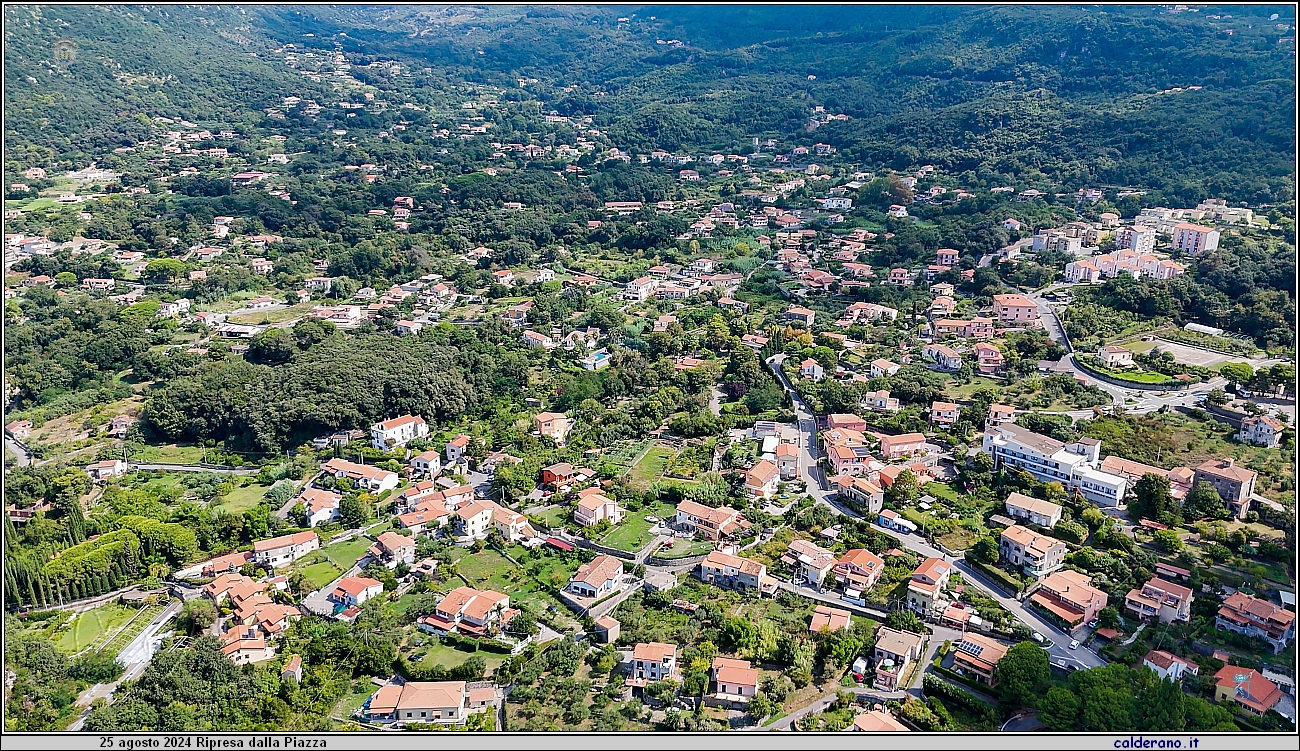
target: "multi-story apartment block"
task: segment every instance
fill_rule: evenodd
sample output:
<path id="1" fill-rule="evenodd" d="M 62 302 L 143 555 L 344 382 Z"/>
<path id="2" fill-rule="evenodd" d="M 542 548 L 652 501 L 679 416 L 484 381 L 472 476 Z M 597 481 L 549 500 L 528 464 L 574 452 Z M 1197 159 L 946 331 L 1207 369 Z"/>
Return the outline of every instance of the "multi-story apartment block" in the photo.
<path id="1" fill-rule="evenodd" d="M 1249 510 L 1257 476 L 1257 472 L 1235 465 L 1233 457 L 1220 460 L 1207 460 L 1194 469 L 1193 483 L 1207 482 L 1214 486 L 1226 503 L 1234 518 L 1243 519 Z"/>
<path id="2" fill-rule="evenodd" d="M 1228 630 L 1249 636 L 1256 636 L 1268 642 L 1276 654 L 1282 651 L 1295 635 L 1295 613 L 1265 600 L 1236 591 L 1225 600 L 1216 615 L 1216 628 Z"/>
<path id="3" fill-rule="evenodd" d="M 702 581 L 721 587 L 741 591 L 760 591 L 767 580 L 766 566 L 760 562 L 715 550 L 709 553 L 699 565 L 698 576 Z"/>
<path id="4" fill-rule="evenodd" d="M 1001 533 L 999 550 L 1002 561 L 1021 568 L 1025 574 L 1037 578 L 1041 578 L 1061 567 L 1067 548 L 1064 543 L 1051 537 L 1038 534 L 1027 528 L 1019 525 L 1012 525 Z"/>
<path id="5" fill-rule="evenodd" d="M 1066 487 L 1080 492 L 1085 498 L 1104 507 L 1119 507 L 1128 484 L 1126 478 L 1097 469 L 1100 462 L 1100 442 L 1090 438 L 1081 438 L 1068 444 L 1033 432 L 1011 423 L 990 427 L 984 434 L 983 451 L 991 455 L 996 466 L 1007 466 L 1026 470 L 1037 479 L 1046 482 L 1059 482 Z"/>

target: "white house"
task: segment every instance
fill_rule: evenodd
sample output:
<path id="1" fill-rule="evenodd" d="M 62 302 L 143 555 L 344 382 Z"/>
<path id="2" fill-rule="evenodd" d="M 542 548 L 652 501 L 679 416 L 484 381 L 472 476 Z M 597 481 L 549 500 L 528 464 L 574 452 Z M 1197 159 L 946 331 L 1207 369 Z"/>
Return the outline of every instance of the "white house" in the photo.
<path id="1" fill-rule="evenodd" d="M 252 562 L 275 568 L 287 565 L 315 550 L 320 547 L 320 540 L 316 532 L 301 532 L 270 539 L 255 541 Z"/>
<path id="2" fill-rule="evenodd" d="M 339 505 L 341 501 L 341 495 L 333 492 L 312 487 L 307 487 L 299 498 L 305 509 L 308 519 L 307 526 L 314 527 L 320 524 L 332 522 L 339 517 Z"/>
<path id="3" fill-rule="evenodd" d="M 617 589 L 623 574 L 622 562 L 618 558 L 608 555 L 599 555 L 589 563 L 581 565 L 567 584 L 564 590 L 585 598 L 601 598 Z"/>
<path id="4" fill-rule="evenodd" d="M 344 608 L 357 607 L 370 599 L 383 593 L 383 583 L 369 577 L 350 576 L 340 580 L 333 591 L 327 596 L 328 600 Z"/>
<path id="5" fill-rule="evenodd" d="M 426 437 L 429 433 L 428 425 L 422 418 L 410 415 L 404 415 L 399 417 L 376 423 L 371 426 L 372 447 L 382 450 L 389 450 L 403 446 L 411 440 Z"/>
<path id="6" fill-rule="evenodd" d="M 988 428 L 984 434 L 982 450 L 994 458 L 995 466 L 1004 465 L 1025 470 L 1042 482 L 1059 482 L 1067 488 L 1077 490 L 1087 499 L 1103 507 L 1119 507 L 1128 484 L 1126 478 L 1100 470 L 1100 442 L 1091 438 L 1081 438 L 1067 444 L 1035 433 L 1012 423 L 1006 423 Z"/>
<path id="7" fill-rule="evenodd" d="M 1257 416 L 1243 419 L 1239 431 L 1236 435 L 1237 440 L 1269 448 L 1278 447 L 1285 425 L 1272 416 Z"/>

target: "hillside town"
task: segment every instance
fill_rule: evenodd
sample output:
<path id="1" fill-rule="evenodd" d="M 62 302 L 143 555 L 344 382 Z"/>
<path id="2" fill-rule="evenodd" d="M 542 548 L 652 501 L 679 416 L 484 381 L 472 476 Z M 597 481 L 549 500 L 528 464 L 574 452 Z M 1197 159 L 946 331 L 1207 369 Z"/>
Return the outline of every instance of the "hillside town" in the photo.
<path id="1" fill-rule="evenodd" d="M 50 709 L 62 729 L 109 732 L 149 708 L 140 688 L 181 673 L 193 656 L 222 655 L 231 680 L 273 682 L 284 711 L 256 727 L 292 727 L 293 713 L 320 713 L 313 730 L 702 730 L 883 732 L 1093 730 L 1078 697 L 1108 689 L 1127 707 L 1178 696 L 1179 730 L 1295 731 L 1295 345 L 1243 312 L 1207 324 L 1196 307 L 1230 303 L 1212 284 L 1230 254 L 1294 241 L 1294 223 L 1270 207 L 1216 197 L 1152 206 L 1143 187 L 1065 186 L 1039 176 L 1001 184 L 920 156 L 906 169 L 867 163 L 827 134 L 852 116 L 810 104 L 805 129 L 702 151 L 646 144 L 595 117 L 538 104 L 523 77 L 516 88 L 462 80 L 431 93 L 411 86 L 412 62 L 286 42 L 273 59 L 303 82 L 253 119 L 142 114 L 137 136 L 77 166 L 27 153 L 5 165 L 6 430 L 6 630 L 66 655 L 68 707 Z M 8 706 L 33 682 L 26 666 Z"/>

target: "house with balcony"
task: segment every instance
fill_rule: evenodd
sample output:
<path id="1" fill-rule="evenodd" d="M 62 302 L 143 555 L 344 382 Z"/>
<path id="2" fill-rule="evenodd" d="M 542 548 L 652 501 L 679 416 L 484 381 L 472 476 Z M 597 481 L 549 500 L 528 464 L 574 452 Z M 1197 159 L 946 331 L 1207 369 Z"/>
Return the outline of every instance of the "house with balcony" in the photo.
<path id="1" fill-rule="evenodd" d="M 1190 611 L 1193 598 L 1192 591 L 1187 587 L 1157 578 L 1152 578 L 1141 587 L 1130 590 L 1125 597 L 1125 611 L 1145 621 L 1157 621 L 1161 623 L 1186 622 L 1190 619 Z"/>
<path id="2" fill-rule="evenodd" d="M 760 460 L 750 467 L 745 473 L 745 490 L 754 496 L 769 499 L 775 496 L 780 475 L 778 466 L 767 460 Z"/>
<path id="3" fill-rule="evenodd" d="M 836 489 L 838 498 L 852 502 L 862 507 L 867 514 L 880 514 L 883 507 L 884 492 L 878 483 L 850 474 L 838 474 L 830 479 L 832 487 Z"/>
<path id="4" fill-rule="evenodd" d="M 999 549 L 1001 562 L 1019 568 L 1027 575 L 1039 580 L 1064 565 L 1064 557 L 1068 547 L 1060 540 L 1033 532 L 1029 528 L 1013 524 L 1001 533 Z"/>
<path id="5" fill-rule="evenodd" d="M 997 679 L 995 672 L 996 665 L 1009 650 L 1008 646 L 989 637 L 967 631 L 961 641 L 956 644 L 953 653 L 953 669 L 960 674 L 990 688 L 996 687 Z"/>
<path id="6" fill-rule="evenodd" d="M 835 564 L 836 560 L 833 554 L 807 540 L 795 539 L 789 545 L 787 551 L 779 560 L 791 569 L 793 583 L 805 583 L 820 589 L 825 578 Z"/>
<path id="7" fill-rule="evenodd" d="M 621 560 L 609 555 L 600 555 L 588 563 L 582 564 L 575 572 L 566 586 L 564 590 L 582 598 L 598 599 L 612 593 L 618 589 L 623 576 L 623 568 Z"/>
<path id="8" fill-rule="evenodd" d="M 676 508 L 675 522 L 678 527 L 692 532 L 706 539 L 715 541 L 725 539 L 751 526 L 750 522 L 744 518 L 739 510 L 725 506 L 715 508 L 684 499 Z"/>
<path id="9" fill-rule="evenodd" d="M 490 590 L 482 591 L 463 585 L 451 591 L 436 605 L 434 613 L 419 620 L 420 629 L 439 635 L 458 633 L 479 637 L 493 635 L 506 625 L 520 611 L 511 609 L 508 595 Z"/>
<path id="10" fill-rule="evenodd" d="M 872 657 L 875 667 L 875 672 L 873 688 L 880 691 L 896 691 L 911 665 L 921 658 L 924 639 L 923 635 L 901 630 L 897 630 L 881 626 L 876 635 L 876 641 Z"/>
<path id="11" fill-rule="evenodd" d="M 1090 438 L 1080 438 L 1067 443 L 1034 433 L 1013 423 L 1006 423 L 989 427 L 984 434 L 982 450 L 992 456 L 996 467 L 1005 466 L 1026 470 L 1041 482 L 1058 482 L 1069 489 L 1076 490 L 1087 499 L 1102 507 L 1119 507 L 1128 485 L 1127 478 L 1100 470 L 1100 441 Z"/>
<path id="12" fill-rule="evenodd" d="M 885 564 L 883 559 L 866 549 L 859 548 L 848 551 L 837 560 L 831 570 L 847 594 L 857 599 L 864 592 L 868 591 L 876 584 L 883 572 Z"/>
<path id="13" fill-rule="evenodd" d="M 1215 617 L 1216 628 L 1262 639 L 1272 647 L 1275 654 L 1280 653 L 1295 636 L 1295 613 L 1268 601 L 1240 592 L 1235 592 L 1224 600 Z"/>
<path id="14" fill-rule="evenodd" d="M 627 684 L 635 689 L 643 689 L 650 683 L 663 680 L 674 680 L 677 675 L 677 649 L 675 645 L 653 642 L 634 645 L 631 659 L 628 664 L 628 676 Z"/>
<path id="15" fill-rule="evenodd" d="M 1215 701 L 1219 703 L 1234 702 L 1243 711 L 1259 717 L 1279 708 L 1285 697 L 1279 686 L 1255 670 L 1231 665 L 1226 665 L 1214 675 L 1215 685 Z M 1291 701 L 1290 719 L 1294 722 L 1294 701 Z"/>
<path id="16" fill-rule="evenodd" d="M 369 548 L 368 553 L 374 561 L 381 563 L 387 568 L 392 569 L 402 564 L 411 565 L 415 560 L 415 552 L 416 546 L 414 538 L 388 531 L 379 535 L 375 544 Z"/>
<path id="17" fill-rule="evenodd" d="M 933 557 L 923 560 L 914 571 L 907 585 L 907 606 L 912 610 L 921 614 L 940 613 L 946 608 L 948 601 L 946 590 L 952 571 L 951 565 L 942 559 Z"/>
<path id="18" fill-rule="evenodd" d="M 767 582 L 767 573 L 766 566 L 760 562 L 715 550 L 709 553 L 699 565 L 696 576 L 703 581 L 727 589 L 759 592 Z"/>
<path id="19" fill-rule="evenodd" d="M 1091 621 L 1107 606 L 1108 600 L 1106 593 L 1092 586 L 1091 578 L 1082 573 L 1067 569 L 1060 569 L 1044 577 L 1029 599 L 1032 603 L 1053 616 L 1069 629 Z"/>

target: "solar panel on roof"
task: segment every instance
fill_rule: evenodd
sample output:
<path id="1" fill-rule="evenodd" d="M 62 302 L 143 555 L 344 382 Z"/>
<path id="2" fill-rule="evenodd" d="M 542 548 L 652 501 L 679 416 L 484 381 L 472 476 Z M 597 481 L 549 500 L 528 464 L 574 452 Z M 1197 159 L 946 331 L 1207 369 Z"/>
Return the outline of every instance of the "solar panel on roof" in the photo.
<path id="1" fill-rule="evenodd" d="M 959 643 L 958 648 L 965 652 L 977 657 L 981 655 L 983 648 L 983 646 L 970 643 L 970 642 L 962 641 L 964 642 Z"/>

